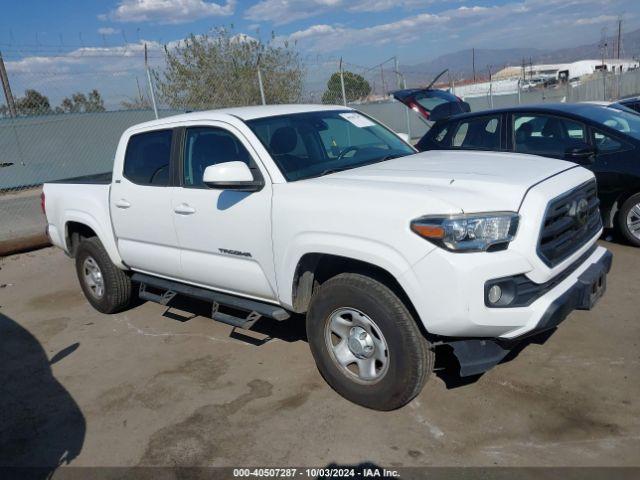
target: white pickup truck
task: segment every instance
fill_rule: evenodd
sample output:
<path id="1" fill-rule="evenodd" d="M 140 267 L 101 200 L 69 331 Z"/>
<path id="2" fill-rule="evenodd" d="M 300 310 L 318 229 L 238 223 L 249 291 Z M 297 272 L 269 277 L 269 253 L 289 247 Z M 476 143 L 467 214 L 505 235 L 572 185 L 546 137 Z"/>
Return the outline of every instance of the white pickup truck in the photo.
<path id="1" fill-rule="evenodd" d="M 401 407 L 418 394 L 433 369 L 436 347 L 448 345 L 458 359 L 461 376 L 480 374 L 495 365 L 522 339 L 556 327 L 573 309 L 590 309 L 604 292 L 612 254 L 595 243 L 602 231 L 593 173 L 566 161 L 506 153 L 458 151 L 417 152 L 399 136 L 366 115 L 344 107 L 295 105 L 239 108 L 183 114 L 134 126 L 124 133 L 117 148 L 112 174 L 44 184 L 43 202 L 50 240 L 75 259 L 80 284 L 89 302 L 100 312 L 113 313 L 127 308 L 135 296 L 170 306 L 176 294 L 211 301 L 213 319 L 246 329 L 262 317 L 293 321 L 305 314 L 309 346 L 320 372 L 334 389 L 349 400 L 374 409 L 387 410 Z"/>

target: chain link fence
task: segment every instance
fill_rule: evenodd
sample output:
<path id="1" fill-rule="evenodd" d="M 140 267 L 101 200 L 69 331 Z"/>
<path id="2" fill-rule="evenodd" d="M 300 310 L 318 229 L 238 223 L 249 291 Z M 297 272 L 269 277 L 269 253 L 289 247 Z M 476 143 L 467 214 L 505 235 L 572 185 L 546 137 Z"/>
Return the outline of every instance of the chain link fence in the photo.
<path id="1" fill-rule="evenodd" d="M 13 101 L 0 102 L 0 244 L 36 235 L 42 240 L 44 221 L 39 205 L 39 185 L 48 181 L 110 171 L 119 136 L 129 126 L 146 121 L 187 111 L 235 106 L 286 103 L 320 103 L 352 106 L 378 119 L 397 132 L 408 133 L 414 139 L 421 137 L 429 127 L 417 115 L 389 96 L 390 91 L 415 85 L 408 85 L 394 57 L 376 65 L 366 66 L 345 62 L 338 58 L 298 58 L 286 51 L 246 50 L 221 51 L 225 55 L 202 62 L 185 54 L 172 61 L 169 53 L 157 45 L 148 50 L 141 45 L 128 51 L 107 55 L 98 51 L 64 58 L 64 62 L 53 63 L 48 56 L 39 57 L 35 67 L 19 60 L 7 61 L 6 75 L 14 93 Z M 478 84 L 475 92 L 466 87 L 467 95 L 458 93 L 464 87 L 452 85 L 452 91 L 469 102 L 473 110 L 529 103 L 565 101 L 612 100 L 640 93 L 640 71 L 620 74 L 597 73 L 582 82 L 525 90 L 518 81 L 516 92 L 504 93 L 496 84 L 488 87 Z M 99 57 L 99 68 L 87 61 L 92 55 Z"/>

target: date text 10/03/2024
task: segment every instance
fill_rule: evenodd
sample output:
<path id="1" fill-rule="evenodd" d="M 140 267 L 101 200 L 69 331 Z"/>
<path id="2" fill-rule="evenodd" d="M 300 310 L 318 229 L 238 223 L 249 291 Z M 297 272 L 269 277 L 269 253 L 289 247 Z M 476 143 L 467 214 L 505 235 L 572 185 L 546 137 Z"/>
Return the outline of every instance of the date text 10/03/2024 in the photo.
<path id="1" fill-rule="evenodd" d="M 357 468 L 306 468 L 302 469 L 294 468 L 274 468 L 234 469 L 233 474 L 234 478 L 249 477 L 278 478 L 292 478 L 296 477 L 315 478 L 399 478 L 399 473 L 395 470 L 390 470 L 378 467 L 361 467 Z"/>

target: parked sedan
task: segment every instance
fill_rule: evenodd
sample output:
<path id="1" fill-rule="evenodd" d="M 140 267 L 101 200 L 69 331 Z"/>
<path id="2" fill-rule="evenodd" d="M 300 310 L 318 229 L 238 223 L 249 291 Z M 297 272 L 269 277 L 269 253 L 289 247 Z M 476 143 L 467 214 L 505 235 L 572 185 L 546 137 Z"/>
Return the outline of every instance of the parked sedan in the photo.
<path id="1" fill-rule="evenodd" d="M 600 207 L 605 227 L 614 227 L 633 245 L 640 247 L 640 115 L 603 105 L 582 103 L 572 104 L 527 105 L 462 114 L 439 120 L 416 145 L 420 151 L 438 149 L 463 149 L 519 152 L 569 160 L 591 169 L 595 174 L 598 182 Z"/>

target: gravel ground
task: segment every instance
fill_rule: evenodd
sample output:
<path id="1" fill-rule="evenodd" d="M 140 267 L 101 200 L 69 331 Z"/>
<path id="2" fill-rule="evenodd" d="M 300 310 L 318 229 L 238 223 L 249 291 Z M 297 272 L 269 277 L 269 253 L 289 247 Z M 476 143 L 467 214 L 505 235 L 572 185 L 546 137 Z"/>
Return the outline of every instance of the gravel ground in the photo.
<path id="1" fill-rule="evenodd" d="M 347 402 L 332 391 L 318 374 L 306 343 L 303 323 L 299 317 L 280 324 L 263 321 L 244 334 L 204 317 L 204 305 L 192 304 L 186 312 L 148 303 L 117 315 L 103 315 L 93 310 L 81 295 L 72 261 L 53 248 L 2 258 L 0 264 L 0 465 L 57 465 L 61 460 L 75 466 L 120 466 L 153 465 L 263 466 L 351 464 L 370 462 L 387 467 L 412 466 L 640 466 L 640 307 L 640 250 L 603 241 L 615 254 L 607 293 L 592 312 L 575 312 L 543 344 L 530 344 L 516 356 L 472 382 L 464 382 L 447 370 L 433 376 L 417 399 L 402 409 L 387 413 L 371 411 Z"/>

